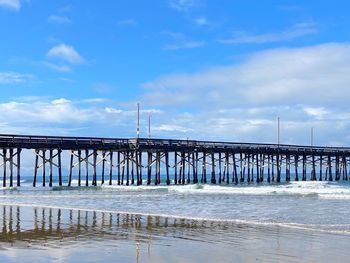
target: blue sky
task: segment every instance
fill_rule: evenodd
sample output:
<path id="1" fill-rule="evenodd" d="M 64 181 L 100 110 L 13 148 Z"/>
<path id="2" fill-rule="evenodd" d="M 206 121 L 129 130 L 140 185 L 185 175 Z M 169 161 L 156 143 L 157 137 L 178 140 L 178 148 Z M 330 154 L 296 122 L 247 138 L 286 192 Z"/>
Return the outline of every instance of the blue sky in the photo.
<path id="1" fill-rule="evenodd" d="M 147 116 L 152 115 L 152 136 L 163 137 L 237 141 L 276 142 L 276 116 L 281 118 L 281 142 L 309 144 L 310 130 L 314 126 L 316 144 L 331 145 L 349 145 L 350 111 L 347 105 L 350 100 L 350 17 L 348 13 L 350 6 L 348 1 L 295 1 L 164 0 L 146 1 L 127 0 L 113 1 L 82 1 L 0 0 L 0 111 L 0 129 L 2 133 L 20 133 L 120 137 L 135 137 L 136 103 L 141 103 L 141 135 L 147 137 Z"/>

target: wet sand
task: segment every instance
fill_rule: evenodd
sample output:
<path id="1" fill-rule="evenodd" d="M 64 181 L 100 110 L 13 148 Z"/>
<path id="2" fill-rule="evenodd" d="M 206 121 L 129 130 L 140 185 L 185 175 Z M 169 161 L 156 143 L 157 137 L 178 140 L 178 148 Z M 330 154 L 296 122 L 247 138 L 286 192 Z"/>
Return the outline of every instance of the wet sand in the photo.
<path id="1" fill-rule="evenodd" d="M 105 213 L 89 211 L 11 206 L 1 206 L 0 211 L 1 228 L 0 251 L 0 262 L 94 262 L 98 261 L 109 262 L 302 262 L 328 262 L 332 259 L 336 262 L 347 262 L 350 255 L 348 248 L 350 241 L 350 235 L 313 230 L 309 231 L 301 229 L 269 225 L 254 225 L 223 222 L 199 221 L 195 220 L 114 213 Z"/>

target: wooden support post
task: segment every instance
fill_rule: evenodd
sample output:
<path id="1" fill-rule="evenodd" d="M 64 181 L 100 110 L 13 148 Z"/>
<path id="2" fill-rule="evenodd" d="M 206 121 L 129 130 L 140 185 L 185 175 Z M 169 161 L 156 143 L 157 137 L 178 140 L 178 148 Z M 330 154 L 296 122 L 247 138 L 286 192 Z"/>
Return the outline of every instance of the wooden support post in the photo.
<path id="1" fill-rule="evenodd" d="M 147 181 L 147 185 L 150 185 L 151 184 L 151 180 L 152 166 L 152 153 L 150 152 L 148 152 L 148 174 Z"/>
<path id="2" fill-rule="evenodd" d="M 179 168 L 179 178 L 178 183 L 181 184 L 182 180 L 182 175 L 183 169 L 182 171 L 183 164 L 182 153 L 180 153 L 180 160 L 179 165 L 180 163 Z"/>
<path id="3" fill-rule="evenodd" d="M 35 149 L 35 161 L 34 176 L 33 183 L 33 187 L 36 187 L 37 174 L 38 168 L 39 151 L 38 149 Z M 5 163 L 4 166 L 5 168 Z"/>
<path id="4" fill-rule="evenodd" d="M 137 185 L 140 185 L 140 176 L 139 161 L 139 155 L 137 151 L 136 149 L 134 154 L 135 156 L 135 167 L 136 169 Z"/>
<path id="5" fill-rule="evenodd" d="M 294 159 L 295 173 L 295 181 L 299 181 L 298 170 L 299 159 L 299 155 L 294 155 Z"/>
<path id="6" fill-rule="evenodd" d="M 202 176 L 201 183 L 205 183 L 204 184 L 207 182 L 206 173 L 206 152 L 203 152 L 203 156 L 202 171 Z"/>
<path id="7" fill-rule="evenodd" d="M 7 150 L 5 149 L 3 149 L 3 187 L 6 187 L 6 173 L 7 167 L 6 165 L 7 161 L 7 156 L 6 158 Z"/>
<path id="8" fill-rule="evenodd" d="M 117 154 L 117 176 L 118 184 L 119 186 L 121 182 L 120 181 L 120 177 L 121 173 L 120 168 L 120 164 L 121 160 L 120 155 L 120 151 L 118 151 Z"/>
<path id="9" fill-rule="evenodd" d="M 342 180 L 345 180 L 345 158 L 343 155 L 341 158 L 341 170 Z"/>
<path id="10" fill-rule="evenodd" d="M 323 157 L 321 154 L 320 158 L 319 163 L 320 161 L 319 166 L 319 181 L 322 181 L 322 169 L 323 161 Z"/>
<path id="11" fill-rule="evenodd" d="M 93 177 L 92 184 L 93 186 L 97 186 L 97 150 L 93 150 Z"/>
<path id="12" fill-rule="evenodd" d="M 329 177 L 329 181 L 333 181 L 332 170 L 332 163 L 331 156 L 328 156 L 327 167 L 328 165 Z"/>
<path id="13" fill-rule="evenodd" d="M 226 181 L 226 174 L 228 167 L 227 165 L 226 152 L 224 154 L 223 161 L 224 161 L 223 165 L 223 169 L 222 180 L 221 180 L 224 184 Z"/>
<path id="14" fill-rule="evenodd" d="M 166 184 L 169 185 L 170 185 L 169 169 L 169 153 L 167 150 L 165 153 L 165 164 L 166 168 L 165 166 L 166 170 Z"/>
<path id="15" fill-rule="evenodd" d="M 190 184 L 190 176 L 191 168 L 190 170 L 191 166 L 190 153 L 189 151 L 187 154 L 187 184 Z"/>
<path id="16" fill-rule="evenodd" d="M 222 172 L 221 167 L 222 169 L 221 165 L 222 167 L 221 162 L 221 152 L 219 152 L 218 155 L 218 160 L 219 158 L 218 163 L 218 167 L 219 171 L 217 172 L 219 172 L 218 177 L 218 183 L 221 184 L 222 180 Z"/>
<path id="17" fill-rule="evenodd" d="M 75 151 L 71 150 L 70 159 L 70 165 L 69 172 L 68 185 L 70 188 L 72 179 L 73 166 L 73 162 L 74 152 Z M 52 170 L 51 163 L 52 165 L 51 153 L 51 149 L 50 151 L 50 175 L 52 171 Z"/>
<path id="18" fill-rule="evenodd" d="M 196 152 L 192 152 L 192 174 L 193 182 L 195 185 L 198 181 L 196 177 L 197 177 L 196 173 L 197 169 L 197 159 L 195 153 Z"/>
<path id="19" fill-rule="evenodd" d="M 128 150 L 126 153 L 126 176 L 127 176 L 126 180 L 126 184 L 127 186 L 129 185 L 130 173 L 130 153 Z"/>
<path id="20" fill-rule="evenodd" d="M 122 164 L 123 162 L 122 168 L 121 181 L 121 185 L 125 184 L 124 183 L 124 178 L 126 163 L 127 156 L 125 155 L 128 153 L 124 152 L 123 153 L 123 157 Z"/>
<path id="21" fill-rule="evenodd" d="M 268 154 L 268 173 L 267 182 L 270 183 L 271 179 L 271 173 L 270 175 L 271 171 L 271 167 L 270 169 L 271 165 L 270 160 L 271 162 L 270 158 L 270 154 Z"/>
<path id="22" fill-rule="evenodd" d="M 176 186 L 177 183 L 177 153 L 175 150 L 174 155 L 174 182 Z"/>
<path id="23" fill-rule="evenodd" d="M 329 174 L 329 181 L 333 181 L 332 166 L 332 160 L 331 156 L 328 156 L 328 160 Z"/>
<path id="24" fill-rule="evenodd" d="M 81 184 L 81 160 L 82 162 L 81 157 L 81 150 L 78 150 L 78 185 L 80 188 Z"/>
<path id="25" fill-rule="evenodd" d="M 142 165 L 142 151 L 140 151 L 139 154 L 139 173 L 140 183 L 138 184 L 142 185 L 143 184 L 142 171 L 143 166 Z"/>
<path id="26" fill-rule="evenodd" d="M 89 151 L 87 148 L 85 151 L 85 168 L 86 176 L 85 180 L 86 178 L 85 186 L 88 186 L 89 184 L 88 178 L 89 166 L 89 161 L 88 163 L 89 155 Z"/>
<path id="27" fill-rule="evenodd" d="M 226 179 L 226 184 L 229 184 L 230 180 L 229 179 L 229 154 L 227 151 L 225 154 L 225 158 L 226 172 L 226 177 L 225 175 Z"/>
<path id="28" fill-rule="evenodd" d="M 181 184 L 182 180 L 182 165 L 183 167 L 182 160 L 182 153 L 180 153 L 179 158 L 180 156 L 179 169 L 179 179 L 178 183 Z"/>
<path id="29" fill-rule="evenodd" d="M 307 162 L 306 156 L 304 153 L 303 158 L 303 168 L 302 181 L 306 181 L 306 176 Z"/>
<path id="30" fill-rule="evenodd" d="M 61 158 L 61 154 L 62 150 L 60 149 L 58 149 L 58 170 L 59 182 L 59 186 L 62 186 L 62 167 Z"/>
<path id="31" fill-rule="evenodd" d="M 256 171 L 257 173 L 256 178 L 256 182 L 259 183 L 260 183 L 260 179 L 259 168 L 259 156 L 257 152 L 256 157 Z"/>
<path id="32" fill-rule="evenodd" d="M 252 161 L 250 160 L 250 154 L 247 155 L 247 154 L 245 155 L 245 160 L 247 160 L 247 170 L 248 170 L 248 173 L 247 173 L 247 181 L 249 183 L 251 182 L 251 164 L 252 164 L 252 168 L 254 168 L 254 157 L 252 156 Z M 245 171 L 245 168 L 244 168 L 244 171 Z M 246 165 L 244 167 L 246 166 Z M 244 173 L 245 174 L 245 172 Z M 252 169 L 253 170 L 253 169 Z"/>
<path id="33" fill-rule="evenodd" d="M 238 182 L 238 177 L 237 170 L 236 161 L 235 154 L 236 153 L 232 152 L 232 183 L 236 184 L 237 186 Z"/>
<path id="34" fill-rule="evenodd" d="M 340 178 L 339 169 L 339 156 L 337 153 L 336 157 L 335 162 L 336 160 L 336 175 L 335 179 L 337 182 Z"/>
<path id="35" fill-rule="evenodd" d="M 255 168 L 256 168 L 254 164 L 255 164 L 255 156 L 256 155 L 252 154 L 251 167 L 251 176 L 250 181 L 248 177 L 247 182 L 250 183 L 250 182 L 253 183 L 254 181 L 254 172 Z M 244 174 L 245 176 L 245 171 Z"/>
<path id="36" fill-rule="evenodd" d="M 211 182 L 212 184 L 216 184 L 215 169 L 215 161 L 214 154 L 212 151 L 211 156 L 211 162 L 212 166 L 211 177 Z"/>
<path id="37" fill-rule="evenodd" d="M 105 161 L 106 155 L 106 151 L 102 151 L 102 166 L 101 181 L 101 185 L 103 185 L 105 180 L 105 165 L 106 159 Z"/>
<path id="38" fill-rule="evenodd" d="M 271 155 L 271 165 L 272 173 L 271 177 L 272 175 L 271 180 L 273 183 L 275 180 L 275 164 L 274 155 Z"/>
<path id="39" fill-rule="evenodd" d="M 109 185 L 112 185 L 113 167 L 113 151 L 111 150 L 109 154 L 110 160 L 109 159 L 110 164 L 109 175 Z"/>
<path id="40" fill-rule="evenodd" d="M 281 162 L 280 157 L 281 157 L 279 153 L 278 153 L 276 158 L 277 166 L 277 173 L 276 182 L 278 182 L 279 183 L 281 179 Z"/>
<path id="41" fill-rule="evenodd" d="M 10 148 L 10 187 L 13 187 L 13 148 Z"/>
<path id="42" fill-rule="evenodd" d="M 312 154 L 312 168 L 311 177 L 311 181 L 315 181 L 316 179 L 316 173 L 315 160 L 315 156 L 313 152 Z"/>
<path id="43" fill-rule="evenodd" d="M 161 182 L 161 162 L 162 156 L 161 152 L 159 152 L 158 159 L 158 176 L 157 174 L 158 184 L 162 183 Z"/>
<path id="44" fill-rule="evenodd" d="M 50 161 L 49 168 L 49 187 L 52 187 L 53 179 L 53 149 L 50 149 L 49 152 L 49 163 Z"/>
<path id="45" fill-rule="evenodd" d="M 21 150 L 23 149 L 17 148 L 17 186 L 19 187 L 21 183 L 20 184 L 21 176 L 21 171 L 20 173 L 21 167 Z"/>
<path id="46" fill-rule="evenodd" d="M 264 169 L 265 155 L 264 156 L 261 152 L 260 154 L 260 182 L 263 182 L 264 180 Z"/>
<path id="47" fill-rule="evenodd" d="M 343 156 L 343 166 L 344 164 L 343 168 L 344 172 L 343 180 L 348 180 L 347 164 L 347 161 L 346 156 Z"/>
<path id="48" fill-rule="evenodd" d="M 182 175 L 182 183 L 184 186 L 185 182 L 185 152 L 182 152 L 181 155 L 181 159 L 182 165 L 181 163 Z"/>
<path id="49" fill-rule="evenodd" d="M 179 178 L 178 183 L 181 184 L 182 182 L 182 175 L 183 169 L 182 171 L 183 164 L 182 153 L 180 153 L 180 160 L 179 165 L 180 163 L 179 168 Z"/>
<path id="50" fill-rule="evenodd" d="M 137 157 L 135 156 L 134 155 L 134 151 L 131 151 L 129 154 L 130 158 L 131 170 L 131 184 L 134 185 L 134 166 L 135 162 L 134 157 Z"/>
<path id="51" fill-rule="evenodd" d="M 243 155 L 241 151 L 239 155 L 240 157 L 240 181 L 241 183 L 244 182 L 243 167 Z"/>
<path id="52" fill-rule="evenodd" d="M 288 153 L 286 156 L 286 182 L 290 182 L 290 156 Z"/>
<path id="53" fill-rule="evenodd" d="M 46 151 L 44 148 L 42 151 L 42 186 L 46 187 L 45 186 L 46 182 Z"/>
<path id="54" fill-rule="evenodd" d="M 159 184 L 160 170 L 160 153 L 158 150 L 156 153 L 156 158 L 155 162 L 156 160 L 155 166 L 156 164 L 156 170 L 154 184 L 157 185 Z"/>

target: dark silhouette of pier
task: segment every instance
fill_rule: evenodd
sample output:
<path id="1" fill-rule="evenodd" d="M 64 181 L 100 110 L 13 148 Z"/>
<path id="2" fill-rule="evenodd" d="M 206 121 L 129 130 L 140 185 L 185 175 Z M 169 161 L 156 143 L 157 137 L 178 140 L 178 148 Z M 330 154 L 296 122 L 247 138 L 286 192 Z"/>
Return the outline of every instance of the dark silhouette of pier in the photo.
<path id="1" fill-rule="evenodd" d="M 34 150 L 33 186 L 37 186 L 39 172 L 41 172 L 41 182 L 43 186 L 65 185 L 72 186 L 72 180 L 77 180 L 77 186 L 85 186 L 103 184 L 131 185 L 188 184 L 194 183 L 229 184 L 272 182 L 288 182 L 292 180 L 297 181 L 348 180 L 348 170 L 350 159 L 350 148 L 310 146 L 278 144 L 225 142 L 187 140 L 131 138 L 133 139 L 109 138 L 69 137 L 41 136 L 13 135 L 0 135 L 0 158 L 2 158 L 3 178 L 3 187 L 10 186 L 20 186 L 21 176 L 21 153 L 23 149 Z M 67 166 L 68 176 L 64 183 L 62 177 L 62 152 L 69 155 Z"/>

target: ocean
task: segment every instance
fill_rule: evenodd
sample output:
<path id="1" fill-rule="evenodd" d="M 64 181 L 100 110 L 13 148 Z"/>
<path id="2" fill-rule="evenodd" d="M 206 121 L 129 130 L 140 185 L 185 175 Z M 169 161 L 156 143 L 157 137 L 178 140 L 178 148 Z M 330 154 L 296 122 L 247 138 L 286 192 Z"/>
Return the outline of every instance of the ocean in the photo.
<path id="1" fill-rule="evenodd" d="M 130 186 L 106 185 L 94 187 L 77 187 L 75 180 L 72 187 L 32 187 L 30 178 L 24 179 L 20 188 L 3 188 L 0 192 L 0 215 L 2 224 L 0 248 L 0 262 L 154 262 L 316 262 L 347 262 L 350 255 L 348 248 L 350 241 L 350 181 L 335 182 L 295 182 L 275 184 L 209 185 L 190 185 Z"/>

